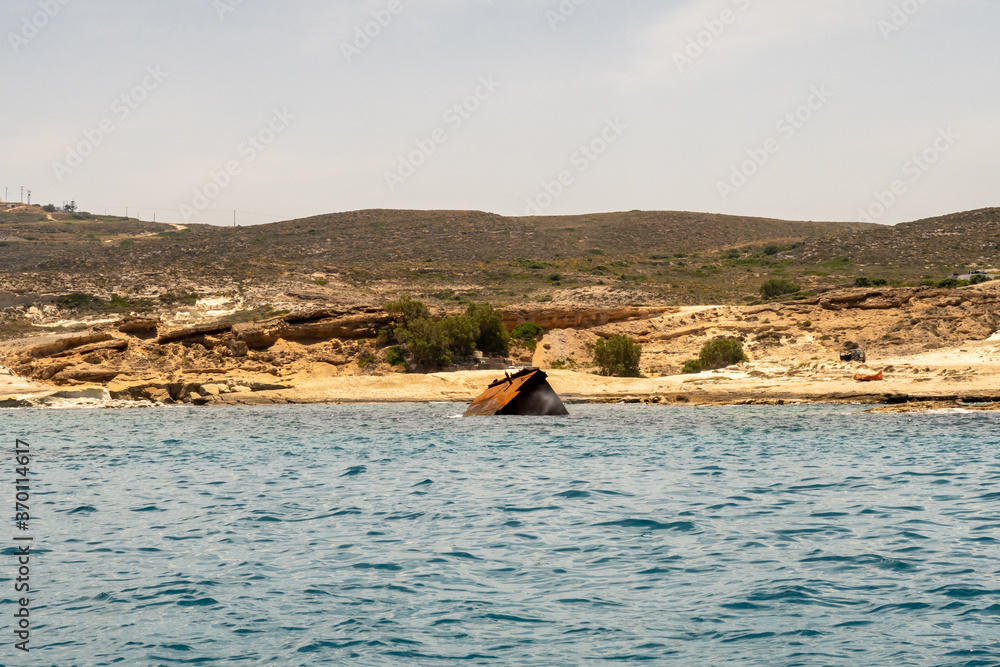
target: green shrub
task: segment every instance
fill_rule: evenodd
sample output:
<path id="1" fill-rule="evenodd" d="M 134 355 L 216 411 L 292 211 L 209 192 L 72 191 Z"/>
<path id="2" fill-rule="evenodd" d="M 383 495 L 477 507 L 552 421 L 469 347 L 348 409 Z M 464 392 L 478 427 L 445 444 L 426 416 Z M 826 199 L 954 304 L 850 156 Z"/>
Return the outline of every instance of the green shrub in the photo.
<path id="1" fill-rule="evenodd" d="M 539 325 L 532 323 L 523 323 L 516 326 L 510 335 L 511 339 L 518 341 L 531 352 L 535 351 L 537 347 L 537 339 L 545 332 Z"/>
<path id="2" fill-rule="evenodd" d="M 781 252 L 782 249 L 779 245 L 769 244 L 764 247 L 763 251 L 765 255 L 772 256 L 777 254 Z"/>
<path id="3" fill-rule="evenodd" d="M 969 284 L 972 285 L 980 284 L 986 282 L 992 281 L 994 279 L 988 275 L 984 274 L 975 274 L 970 277 Z"/>
<path id="4" fill-rule="evenodd" d="M 509 351 L 509 344 L 510 336 L 503 322 L 503 314 L 488 303 L 473 303 L 468 306 L 466 315 L 472 319 L 478 329 L 476 348 L 486 354 L 508 355 Z"/>
<path id="5" fill-rule="evenodd" d="M 475 321 L 467 315 L 446 317 L 436 324 L 441 329 L 441 335 L 448 348 L 454 355 L 466 357 L 471 356 L 476 349 L 476 344 L 480 331 Z"/>
<path id="6" fill-rule="evenodd" d="M 682 371 L 683 374 L 695 374 L 700 373 L 704 370 L 701 363 L 698 359 L 692 359 L 686 361 L 683 366 Z"/>
<path id="7" fill-rule="evenodd" d="M 786 279 L 771 279 L 762 284 L 760 288 L 760 292 L 763 298 L 767 299 L 794 293 L 800 291 L 800 286 Z"/>
<path id="8" fill-rule="evenodd" d="M 371 354 L 366 354 L 361 356 L 357 360 L 357 364 L 359 368 L 366 368 L 375 364 L 376 360 L 375 356 Z"/>
<path id="9" fill-rule="evenodd" d="M 92 295 L 84 293 L 75 292 L 61 297 L 57 300 L 58 304 L 66 308 L 77 309 L 93 304 L 97 299 Z"/>
<path id="10" fill-rule="evenodd" d="M 428 308 L 423 302 L 411 299 L 409 296 L 405 296 L 398 301 L 390 302 L 385 305 L 385 310 L 390 313 L 399 316 L 399 320 L 404 324 L 417 319 L 430 319 L 431 314 Z"/>
<path id="11" fill-rule="evenodd" d="M 117 295 L 112 294 L 111 298 L 109 303 L 112 309 L 126 309 L 131 307 L 131 302 Z"/>
<path id="12" fill-rule="evenodd" d="M 535 340 L 544 333 L 544 329 L 538 325 L 530 322 L 528 323 L 523 323 L 516 326 L 510 335 L 512 339 L 525 341 L 530 339 Z"/>
<path id="13" fill-rule="evenodd" d="M 706 343 L 702 348 L 698 359 L 703 370 L 709 370 L 723 368 L 747 361 L 742 342 L 737 339 L 720 337 Z"/>
<path id="14" fill-rule="evenodd" d="M 437 323 L 422 317 L 396 329 L 396 338 L 406 346 L 412 360 L 417 366 L 428 367 L 450 366 L 453 362 L 453 356 L 449 345 L 450 341 L 446 337 L 442 329 Z"/>
<path id="15" fill-rule="evenodd" d="M 863 288 L 888 286 L 888 280 L 880 278 L 857 277 L 854 282 L 854 286 Z"/>
<path id="16" fill-rule="evenodd" d="M 594 364 L 599 367 L 599 375 L 622 377 L 640 377 L 639 366 L 642 351 L 641 346 L 625 335 L 617 335 L 606 339 L 600 338 L 594 346 Z"/>
<path id="17" fill-rule="evenodd" d="M 55 206 L 51 204 L 48 204 L 42 207 L 43 211 L 47 212 L 48 213 L 52 213 L 56 211 L 57 210 Z"/>
<path id="18" fill-rule="evenodd" d="M 318 279 L 314 282 L 319 286 L 326 286 L 328 283 L 328 281 L 324 279 Z"/>
<path id="19" fill-rule="evenodd" d="M 166 293 L 158 297 L 161 302 L 168 304 L 183 303 L 189 305 L 195 305 L 200 297 L 197 293 L 193 293 L 182 294 Z"/>
<path id="20" fill-rule="evenodd" d="M 377 346 L 381 348 L 401 342 L 398 338 L 397 333 L 397 327 L 393 326 L 388 326 L 381 329 L 378 333 L 376 340 Z"/>
<path id="21" fill-rule="evenodd" d="M 969 281 L 948 278 L 937 282 L 935 286 L 939 288 L 946 288 L 950 289 L 954 288 L 963 287 L 970 285 Z"/>
<path id="22" fill-rule="evenodd" d="M 386 361 L 391 366 L 404 366 L 406 363 L 405 357 L 402 349 L 398 346 L 394 346 L 389 348 L 386 354 Z"/>
<path id="23" fill-rule="evenodd" d="M 401 300 L 386 304 L 385 310 L 396 315 L 398 323 L 380 330 L 376 343 L 381 347 L 397 344 L 404 346 L 414 364 L 423 367 L 438 367 L 452 365 L 455 356 L 468 357 L 477 349 L 487 354 L 507 354 L 509 350 L 509 335 L 503 324 L 502 313 L 486 303 L 470 304 L 465 314 L 446 317 L 436 322 L 431 319 L 429 309 L 421 302 L 405 297 Z"/>

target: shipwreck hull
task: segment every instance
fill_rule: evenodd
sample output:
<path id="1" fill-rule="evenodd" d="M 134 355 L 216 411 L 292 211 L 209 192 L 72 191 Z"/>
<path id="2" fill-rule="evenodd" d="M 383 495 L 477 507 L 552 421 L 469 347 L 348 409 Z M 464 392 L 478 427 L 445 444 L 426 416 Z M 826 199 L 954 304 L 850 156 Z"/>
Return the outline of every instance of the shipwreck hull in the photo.
<path id="1" fill-rule="evenodd" d="M 544 372 L 536 368 L 530 368 L 496 381 L 470 405 L 464 416 L 565 416 L 569 414 L 559 396 L 548 383 Z"/>

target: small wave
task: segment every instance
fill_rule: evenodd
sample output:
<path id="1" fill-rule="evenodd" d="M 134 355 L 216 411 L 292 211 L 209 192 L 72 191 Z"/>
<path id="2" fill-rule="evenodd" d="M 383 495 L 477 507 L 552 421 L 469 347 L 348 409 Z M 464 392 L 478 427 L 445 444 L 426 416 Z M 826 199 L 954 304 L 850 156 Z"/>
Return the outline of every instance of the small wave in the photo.
<path id="1" fill-rule="evenodd" d="M 390 563 L 358 563 L 351 566 L 353 569 L 385 571 L 400 571 L 404 568 L 398 565 Z"/>
<path id="2" fill-rule="evenodd" d="M 528 513 L 540 511 L 555 510 L 559 510 L 563 508 L 556 506 L 523 507 L 516 507 L 506 506 L 501 508 L 502 512 L 519 513 Z"/>
<path id="3" fill-rule="evenodd" d="M 166 511 L 159 508 L 155 505 L 151 505 L 143 507 L 130 510 L 136 512 L 151 512 Z"/>
<path id="4" fill-rule="evenodd" d="M 213 598 L 209 597 L 192 600 L 182 600 L 178 602 L 178 606 L 186 607 L 191 606 L 210 606 L 219 604 L 219 602 Z"/>
<path id="5" fill-rule="evenodd" d="M 672 531 L 690 531 L 695 530 L 696 526 L 692 522 L 682 521 L 663 523 L 654 520 L 642 519 L 623 519 L 623 520 L 599 523 L 592 525 L 599 526 L 617 527 L 628 528 L 639 528 L 644 530 L 659 531 L 669 530 Z"/>
<path id="6" fill-rule="evenodd" d="M 566 499 L 585 498 L 592 496 L 588 491 L 574 490 L 569 490 L 559 493 L 555 494 L 555 497 L 568 498 Z"/>
<path id="7" fill-rule="evenodd" d="M 493 620 L 507 621 L 517 623 L 538 624 L 551 623 L 553 622 L 542 619 L 523 617 L 514 615 L 490 613 L 481 617 Z"/>

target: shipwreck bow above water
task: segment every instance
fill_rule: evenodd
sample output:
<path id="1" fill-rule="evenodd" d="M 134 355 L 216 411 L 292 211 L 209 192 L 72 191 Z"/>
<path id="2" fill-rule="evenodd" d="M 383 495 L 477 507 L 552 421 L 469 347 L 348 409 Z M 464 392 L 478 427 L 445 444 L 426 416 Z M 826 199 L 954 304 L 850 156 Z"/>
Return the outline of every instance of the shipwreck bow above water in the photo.
<path id="1" fill-rule="evenodd" d="M 568 412 L 559 396 L 547 382 L 547 375 L 539 368 L 527 368 L 513 375 L 509 375 L 492 383 L 487 390 L 472 403 L 464 416 L 493 416 L 497 415 L 510 416 L 568 416 Z"/>

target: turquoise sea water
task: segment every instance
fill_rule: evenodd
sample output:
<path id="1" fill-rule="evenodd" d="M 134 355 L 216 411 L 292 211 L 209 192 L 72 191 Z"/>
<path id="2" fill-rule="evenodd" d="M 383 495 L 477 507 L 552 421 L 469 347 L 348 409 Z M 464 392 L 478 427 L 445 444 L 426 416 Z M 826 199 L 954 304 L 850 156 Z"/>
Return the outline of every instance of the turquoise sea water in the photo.
<path id="1" fill-rule="evenodd" d="M 201 408 L 113 411 L 4 411 L 1 415 L 9 474 L 0 489 L 14 503 L 13 442 L 17 436 L 32 444 L 32 652 L 26 657 L 13 649 L 13 557 L 2 561 L 0 664 L 72 665 L 273 664 L 433 665 L 446 662 L 506 665 L 610 664 L 635 661 L 684 665 L 1000 665 L 1000 414 L 869 415 L 852 406 L 693 408 L 571 405 L 571 418 L 458 419 L 464 405 Z"/>

